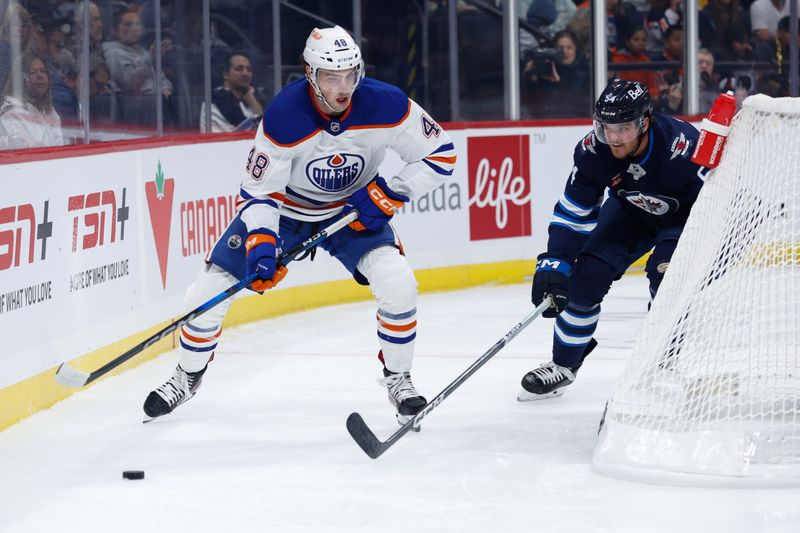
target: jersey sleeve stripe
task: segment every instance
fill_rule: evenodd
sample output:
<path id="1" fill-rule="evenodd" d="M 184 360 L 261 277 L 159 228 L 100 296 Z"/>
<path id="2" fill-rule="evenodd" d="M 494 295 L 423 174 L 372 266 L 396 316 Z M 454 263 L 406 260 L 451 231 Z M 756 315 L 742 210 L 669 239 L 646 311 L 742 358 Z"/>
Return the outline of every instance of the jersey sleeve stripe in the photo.
<path id="1" fill-rule="evenodd" d="M 562 195 L 559 199 L 559 203 L 563 206 L 565 210 L 569 211 L 579 216 L 586 216 L 591 211 L 597 207 L 597 204 L 593 205 L 585 205 L 575 201 L 569 197 L 566 193 L 562 193 Z"/>
<path id="2" fill-rule="evenodd" d="M 426 164 L 432 169 L 439 174 L 449 176 L 453 174 L 453 169 L 446 170 L 439 166 L 429 161 L 427 157 L 421 160 Z"/>
<path id="3" fill-rule="evenodd" d="M 454 156 L 445 157 L 443 156 L 428 156 L 426 159 L 430 161 L 435 161 L 444 163 L 455 164 L 457 158 Z"/>
<path id="4" fill-rule="evenodd" d="M 583 234 L 589 234 L 596 228 L 597 224 L 596 222 L 581 224 L 576 223 L 566 219 L 561 218 L 556 215 L 555 214 L 551 220 L 550 225 L 565 227 L 573 231 Z"/>
<path id="5" fill-rule="evenodd" d="M 593 222 L 597 222 L 598 211 L 593 210 L 588 214 L 584 216 L 578 216 L 571 212 L 564 210 L 558 203 L 553 210 L 553 215 L 575 223 L 582 224 Z"/>
<path id="6" fill-rule="evenodd" d="M 454 150 L 454 146 L 452 142 L 440 146 L 434 151 L 430 154 L 433 155 L 442 152 L 452 150 Z"/>

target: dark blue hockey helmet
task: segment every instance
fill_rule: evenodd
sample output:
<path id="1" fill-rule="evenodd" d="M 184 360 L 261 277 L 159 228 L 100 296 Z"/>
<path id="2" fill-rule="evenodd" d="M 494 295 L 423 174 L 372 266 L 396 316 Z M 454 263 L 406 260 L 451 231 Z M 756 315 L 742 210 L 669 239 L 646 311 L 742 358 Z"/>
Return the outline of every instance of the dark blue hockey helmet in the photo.
<path id="1" fill-rule="evenodd" d="M 598 140 L 604 143 L 608 143 L 604 130 L 603 125 L 632 123 L 633 128 L 640 136 L 644 131 L 644 118 L 652 115 L 653 107 L 648 90 L 645 84 L 636 81 L 613 79 L 608 84 L 601 94 L 596 103 L 593 117 L 595 130 Z"/>

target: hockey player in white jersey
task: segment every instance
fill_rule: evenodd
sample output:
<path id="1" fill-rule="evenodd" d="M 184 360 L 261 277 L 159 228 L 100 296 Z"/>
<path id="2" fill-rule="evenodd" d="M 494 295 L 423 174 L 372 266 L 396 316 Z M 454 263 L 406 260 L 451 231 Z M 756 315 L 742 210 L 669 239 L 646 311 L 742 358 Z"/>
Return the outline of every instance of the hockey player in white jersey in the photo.
<path id="1" fill-rule="evenodd" d="M 285 87 L 273 100 L 264 115 L 245 165 L 238 213 L 207 258 L 205 268 L 187 292 L 187 301 L 203 301 L 254 272 L 259 276 L 251 287 L 260 293 L 273 287 L 286 275 L 285 267 L 275 267 L 280 248 L 289 250 L 354 208 L 360 214 L 357 221 L 323 241 L 320 246 L 338 260 L 360 284 L 369 285 L 378 305 L 377 330 L 384 385 L 402 423 L 422 409 L 427 402 L 415 388 L 410 376 L 416 331 L 416 280 L 390 223 L 395 209 L 435 188 L 451 175 L 457 155 L 447 133 L 420 107 L 396 87 L 365 77 L 360 49 L 344 29 L 337 27 L 312 30 L 303 51 L 306 77 Z M 232 301 L 228 299 L 181 328 L 180 361 L 171 378 L 147 396 L 143 409 L 150 419 L 169 413 L 196 393 L 219 340 L 222 321 Z M 397 176 L 380 176 L 377 171 L 389 147 L 407 163 Z"/>

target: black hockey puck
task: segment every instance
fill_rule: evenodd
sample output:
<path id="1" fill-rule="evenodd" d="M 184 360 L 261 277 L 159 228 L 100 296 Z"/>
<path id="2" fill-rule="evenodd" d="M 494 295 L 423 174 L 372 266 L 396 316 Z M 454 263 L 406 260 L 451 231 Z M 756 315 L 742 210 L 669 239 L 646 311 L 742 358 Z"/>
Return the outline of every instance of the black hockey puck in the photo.
<path id="1" fill-rule="evenodd" d="M 144 471 L 138 470 L 131 470 L 127 471 L 123 471 L 122 476 L 124 479 L 135 480 L 139 480 L 144 479 L 145 476 Z"/>

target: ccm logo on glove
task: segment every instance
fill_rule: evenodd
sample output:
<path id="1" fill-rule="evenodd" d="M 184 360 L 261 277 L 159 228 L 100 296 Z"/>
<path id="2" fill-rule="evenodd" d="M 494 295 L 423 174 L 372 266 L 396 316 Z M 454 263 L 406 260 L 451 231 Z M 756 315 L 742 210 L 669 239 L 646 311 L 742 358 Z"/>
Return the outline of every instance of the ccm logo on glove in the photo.
<path id="1" fill-rule="evenodd" d="M 348 225 L 353 229 L 360 231 L 367 230 L 376 231 L 381 229 L 391 218 L 396 210 L 402 207 L 405 202 L 409 201 L 409 197 L 392 191 L 382 177 L 377 177 L 366 186 L 356 191 L 346 205 L 352 209 L 356 209 L 359 213 L 358 220 Z"/>

